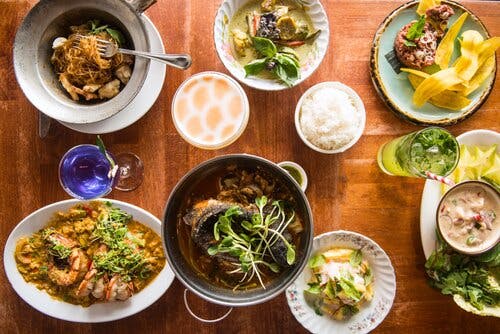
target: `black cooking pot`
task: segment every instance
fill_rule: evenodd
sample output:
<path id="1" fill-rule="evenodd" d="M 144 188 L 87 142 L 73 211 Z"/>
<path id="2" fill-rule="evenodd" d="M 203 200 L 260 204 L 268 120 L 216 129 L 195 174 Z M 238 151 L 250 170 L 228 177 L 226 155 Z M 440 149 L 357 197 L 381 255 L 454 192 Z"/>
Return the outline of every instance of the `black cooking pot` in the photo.
<path id="1" fill-rule="evenodd" d="M 191 291 L 207 301 L 226 306 L 246 306 L 261 303 L 273 298 L 282 292 L 294 281 L 304 268 L 310 255 L 314 231 L 311 210 L 306 196 L 294 179 L 284 170 L 274 163 L 260 157 L 246 154 L 234 154 L 217 157 L 204 162 L 189 171 L 176 185 L 168 200 L 164 216 L 162 230 L 162 236 L 167 255 L 167 259 L 177 278 Z M 231 165 L 243 169 L 253 170 L 259 167 L 289 189 L 296 203 L 296 210 L 301 218 L 304 229 L 301 235 L 299 244 L 296 249 L 296 261 L 294 265 L 281 272 L 279 276 L 267 284 L 266 288 L 259 287 L 245 291 L 235 291 L 215 285 L 199 275 L 191 266 L 183 255 L 179 245 L 177 224 L 180 218 L 185 212 L 185 201 L 189 198 L 201 181 L 215 174 L 220 175 L 221 171 L 226 170 Z"/>

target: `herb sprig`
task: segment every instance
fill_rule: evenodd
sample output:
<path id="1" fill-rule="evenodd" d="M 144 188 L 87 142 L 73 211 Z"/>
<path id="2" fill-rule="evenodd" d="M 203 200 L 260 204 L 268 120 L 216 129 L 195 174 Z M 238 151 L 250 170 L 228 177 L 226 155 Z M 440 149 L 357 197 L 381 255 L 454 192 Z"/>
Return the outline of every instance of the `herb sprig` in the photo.
<path id="1" fill-rule="evenodd" d="M 97 134 L 96 142 L 96 146 L 97 145 L 100 151 L 106 158 L 110 164 L 111 167 L 109 172 L 108 173 L 108 178 L 113 178 L 118 170 L 118 165 L 116 165 L 115 161 L 107 151 L 103 141 L 99 134 L 98 136 Z"/>
<path id="2" fill-rule="evenodd" d="M 299 60 L 295 52 L 289 48 L 282 48 L 278 49 L 276 45 L 270 39 L 259 37 L 253 37 L 252 39 L 254 48 L 263 57 L 252 61 L 244 66 L 246 76 L 256 75 L 266 70 L 274 74 L 277 78 L 290 87 L 300 78 L 300 65 Z"/>
<path id="3" fill-rule="evenodd" d="M 55 238 L 51 237 L 55 232 L 55 228 L 47 228 L 42 231 L 42 238 L 47 241 L 49 245 L 48 249 L 48 253 L 54 257 L 62 260 L 68 258 L 72 252 L 71 248 L 68 247 L 60 243 L 56 242 Z"/>
<path id="4" fill-rule="evenodd" d="M 143 252 L 134 241 L 130 234 L 127 225 L 132 219 L 132 216 L 118 208 L 109 206 L 109 210 L 102 213 L 98 218 L 95 229 L 92 234 L 92 241 L 98 241 L 104 244 L 108 247 L 108 251 L 94 256 L 94 264 L 99 273 L 119 274 L 122 280 L 126 282 L 130 281 L 134 277 L 147 278 L 150 272 L 147 259 L 145 257 Z"/>
<path id="5" fill-rule="evenodd" d="M 425 25 L 425 15 L 421 15 L 423 16 L 420 16 L 419 20 L 413 23 L 408 30 L 406 35 L 406 39 L 402 42 L 407 46 L 411 47 L 415 47 L 416 45 L 415 40 L 423 36 L 423 32 Z"/>
<path id="6" fill-rule="evenodd" d="M 90 34 L 94 35 L 99 34 L 99 33 L 104 31 L 108 33 L 118 44 L 119 46 L 123 46 L 125 43 L 125 39 L 123 35 L 119 30 L 109 27 L 109 25 L 99 25 L 100 21 L 96 19 L 88 21 L 88 25 L 90 30 Z"/>
<path id="7" fill-rule="evenodd" d="M 236 218 L 244 215 L 240 207 L 234 206 L 228 209 L 223 215 L 219 216 L 218 220 L 214 225 L 214 237 L 218 244 L 210 247 L 208 250 L 208 255 L 215 255 L 219 253 L 226 253 L 238 260 L 232 263 L 236 268 L 229 274 L 244 274 L 239 283 L 249 282 L 256 276 L 264 290 L 265 288 L 262 278 L 262 267 L 266 267 L 273 272 L 278 273 L 280 269 L 276 256 L 273 252 L 272 247 L 279 241 L 283 242 L 286 248 L 286 262 L 291 266 L 295 261 L 296 255 L 294 246 L 290 244 L 283 234 L 288 225 L 295 219 L 295 212 L 286 213 L 282 201 L 272 201 L 270 213 L 263 213 L 268 201 L 267 196 L 263 196 L 256 199 L 255 202 L 259 212 L 251 216 L 251 221 L 245 220 L 241 221 L 241 226 L 244 232 L 237 233 L 233 227 Z M 241 285 L 238 285 L 234 288 L 236 289 Z"/>
<path id="8" fill-rule="evenodd" d="M 485 306 L 498 307 L 500 304 L 500 297 L 499 274 L 498 267 L 500 263 L 500 244 L 488 252 L 476 257 L 472 257 L 457 253 L 450 249 L 438 234 L 439 246 L 431 255 L 425 265 L 427 273 L 431 279 L 430 284 L 434 287 L 440 289 L 443 294 L 460 295 L 469 303 L 478 310 L 483 310 Z"/>

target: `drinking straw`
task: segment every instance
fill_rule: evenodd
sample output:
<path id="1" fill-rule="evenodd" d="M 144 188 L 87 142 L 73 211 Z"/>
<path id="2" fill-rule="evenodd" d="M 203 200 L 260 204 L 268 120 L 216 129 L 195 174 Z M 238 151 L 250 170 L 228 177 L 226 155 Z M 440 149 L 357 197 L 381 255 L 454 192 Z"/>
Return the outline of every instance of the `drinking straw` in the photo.
<path id="1" fill-rule="evenodd" d="M 451 187 L 455 185 L 455 182 L 450 179 L 449 178 L 437 175 L 429 171 L 426 171 L 425 173 L 428 179 L 435 180 L 445 184 Z"/>

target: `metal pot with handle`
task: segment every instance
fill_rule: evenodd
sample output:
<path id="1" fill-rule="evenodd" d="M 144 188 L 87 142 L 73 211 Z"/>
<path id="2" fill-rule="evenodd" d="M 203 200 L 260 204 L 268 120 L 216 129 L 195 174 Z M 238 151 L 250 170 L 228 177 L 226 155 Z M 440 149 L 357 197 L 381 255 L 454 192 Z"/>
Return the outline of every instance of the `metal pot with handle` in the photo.
<path id="1" fill-rule="evenodd" d="M 131 79 L 118 95 L 109 100 L 97 103 L 84 103 L 71 100 L 61 85 L 50 61 L 52 53 L 52 43 L 55 38 L 61 36 L 69 36 L 69 26 L 84 24 L 90 20 L 96 19 L 117 28 L 123 33 L 129 46 L 135 50 L 150 51 L 150 43 L 146 28 L 141 18 L 142 12 L 157 1 L 153 0 L 75 0 L 71 1 L 61 0 L 41 0 L 30 11 L 24 19 L 17 32 L 14 44 L 14 67 L 17 80 L 27 98 L 35 107 L 48 116 L 64 122 L 75 123 L 90 123 L 99 121 L 110 117 L 126 107 L 136 95 L 143 85 L 146 78 L 150 62 L 147 58 L 135 57 Z"/>

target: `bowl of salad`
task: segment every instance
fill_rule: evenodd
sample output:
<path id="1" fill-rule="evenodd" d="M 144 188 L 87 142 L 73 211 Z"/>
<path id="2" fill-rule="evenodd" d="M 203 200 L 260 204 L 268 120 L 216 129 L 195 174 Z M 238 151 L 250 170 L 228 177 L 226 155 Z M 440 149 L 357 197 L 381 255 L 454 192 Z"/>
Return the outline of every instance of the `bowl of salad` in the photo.
<path id="1" fill-rule="evenodd" d="M 325 56 L 329 40 L 329 25 L 327 15 L 319 0 L 224 0 L 221 5 L 216 16 L 214 28 L 214 37 L 216 49 L 220 59 L 231 74 L 239 81 L 251 87 L 262 90 L 273 91 L 289 88 L 297 85 L 309 77 L 319 66 Z"/>
<path id="2" fill-rule="evenodd" d="M 395 296 L 396 287 L 395 274 L 390 259 L 380 246 L 370 239 L 358 233 L 347 231 L 333 231 L 314 237 L 312 255 L 309 259 L 307 267 L 290 287 L 286 291 L 287 301 L 292 312 L 298 321 L 308 330 L 315 333 L 366 333 L 377 327 L 389 313 Z"/>

